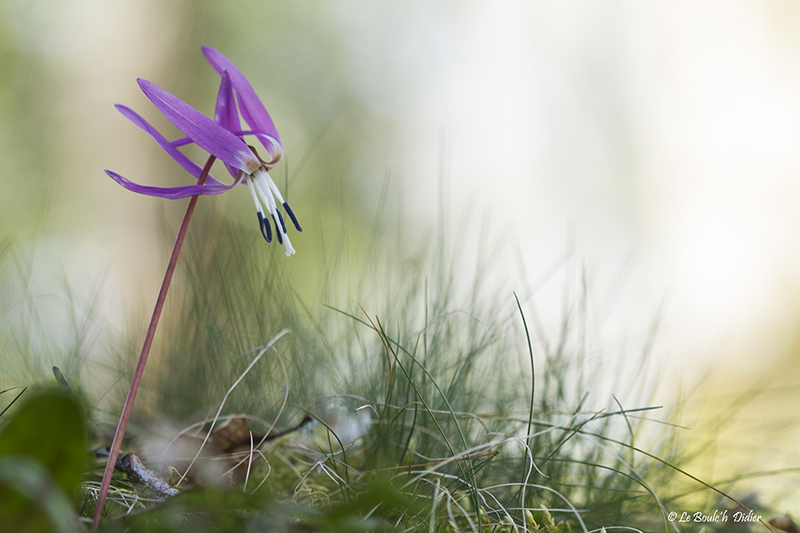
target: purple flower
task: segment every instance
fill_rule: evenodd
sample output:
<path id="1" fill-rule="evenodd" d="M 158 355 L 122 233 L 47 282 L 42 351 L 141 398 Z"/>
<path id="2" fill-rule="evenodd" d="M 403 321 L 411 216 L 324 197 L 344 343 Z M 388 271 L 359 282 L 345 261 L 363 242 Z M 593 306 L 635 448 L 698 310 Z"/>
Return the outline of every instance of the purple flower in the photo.
<path id="1" fill-rule="evenodd" d="M 141 89 L 153 103 L 186 137 L 170 142 L 134 111 L 120 104 L 115 107 L 128 119 L 152 137 L 176 162 L 198 180 L 203 169 L 178 150 L 180 146 L 195 143 L 211 155 L 223 161 L 228 171 L 235 179 L 231 185 L 227 185 L 209 175 L 203 184 L 174 187 L 158 187 L 139 185 L 110 170 L 106 170 L 107 174 L 126 189 L 142 194 L 170 199 L 175 199 L 198 195 L 222 194 L 242 182 L 247 185 L 256 207 L 261 232 L 267 242 L 272 241 L 272 231 L 267 212 L 275 227 L 278 242 L 284 244 L 287 257 L 295 253 L 287 235 L 286 226 L 278 206 L 282 205 L 298 232 L 302 230 L 293 212 L 268 173 L 282 158 L 283 148 L 277 131 L 271 118 L 248 81 L 230 61 L 213 48 L 203 47 L 204 56 L 222 77 L 213 121 L 175 96 L 146 80 L 137 80 Z M 266 160 L 261 158 L 255 148 L 245 143 L 244 138 L 249 135 L 257 137 L 269 156 Z M 250 129 L 241 129 L 239 114 L 243 117 Z"/>

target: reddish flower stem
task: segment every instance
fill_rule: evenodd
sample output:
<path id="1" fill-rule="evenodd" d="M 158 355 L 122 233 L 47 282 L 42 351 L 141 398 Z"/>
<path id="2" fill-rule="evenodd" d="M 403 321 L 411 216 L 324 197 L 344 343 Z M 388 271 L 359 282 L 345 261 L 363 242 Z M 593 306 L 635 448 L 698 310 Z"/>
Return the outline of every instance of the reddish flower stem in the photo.
<path id="1" fill-rule="evenodd" d="M 97 501 L 92 524 L 92 531 L 96 531 L 99 526 L 116 461 L 132 410 L 134 402 L 141 380 L 167 294 L 185 238 L 189 222 L 193 214 L 197 202 L 198 196 L 192 196 L 185 212 L 157 299 L 130 387 L 116 431 L 110 451 Z M 198 184 L 202 185 L 205 181 L 216 158 L 210 156 L 198 180 Z"/>

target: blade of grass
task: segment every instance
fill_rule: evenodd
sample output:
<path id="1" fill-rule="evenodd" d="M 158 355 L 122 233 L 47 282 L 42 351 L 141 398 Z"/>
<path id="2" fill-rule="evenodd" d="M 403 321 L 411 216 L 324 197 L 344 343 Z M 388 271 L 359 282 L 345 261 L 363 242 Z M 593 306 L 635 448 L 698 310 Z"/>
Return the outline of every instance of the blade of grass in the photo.
<path id="1" fill-rule="evenodd" d="M 0 413 L 0 417 L 8 411 L 8 410 L 19 398 L 27 389 L 29 387 L 25 387 L 22 391 L 20 391 L 17 395 Z M 15 387 L 12 387 L 1 392 L 3 393 L 13 389 Z"/>

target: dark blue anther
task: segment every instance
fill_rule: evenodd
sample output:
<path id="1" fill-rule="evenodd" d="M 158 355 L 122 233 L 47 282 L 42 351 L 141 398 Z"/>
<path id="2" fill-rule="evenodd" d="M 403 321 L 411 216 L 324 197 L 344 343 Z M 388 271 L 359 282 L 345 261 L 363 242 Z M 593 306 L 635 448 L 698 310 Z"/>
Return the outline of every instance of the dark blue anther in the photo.
<path id="1" fill-rule="evenodd" d="M 289 233 L 286 231 L 286 227 L 282 216 L 279 211 L 276 210 L 277 216 L 278 214 L 278 219 L 281 225 L 284 234 Z"/>
<path id="2" fill-rule="evenodd" d="M 272 239 L 271 234 L 271 229 L 268 220 L 263 216 L 261 212 L 258 212 L 258 216 L 260 228 L 263 236 L 265 240 L 269 243 Z"/>
<path id="3" fill-rule="evenodd" d="M 272 217 L 274 224 L 275 222 L 276 229 L 276 233 L 279 244 L 283 244 L 281 233 L 277 222 L 275 219 L 275 217 L 273 213 Z"/>
<path id="4" fill-rule="evenodd" d="M 302 232 L 302 229 L 299 224 L 293 212 L 286 201 L 285 203 L 284 201 L 283 206 L 293 223 L 296 229 L 300 232 Z"/>

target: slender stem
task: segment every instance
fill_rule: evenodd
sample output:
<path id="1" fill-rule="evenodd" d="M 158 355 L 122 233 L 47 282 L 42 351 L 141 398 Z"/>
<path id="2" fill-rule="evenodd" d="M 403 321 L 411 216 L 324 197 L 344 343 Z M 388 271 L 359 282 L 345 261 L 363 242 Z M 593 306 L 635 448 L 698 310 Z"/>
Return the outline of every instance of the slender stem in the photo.
<path id="1" fill-rule="evenodd" d="M 116 461 L 131 413 L 136 395 L 142 378 L 145 366 L 152 344 L 156 330 L 187 230 L 197 202 L 198 196 L 192 196 L 188 205 L 181 224 L 157 299 L 127 397 L 124 406 L 110 451 L 95 509 L 91 530 L 96 531 L 99 526 Z M 210 156 L 198 180 L 198 184 L 203 184 L 216 158 Z"/>

